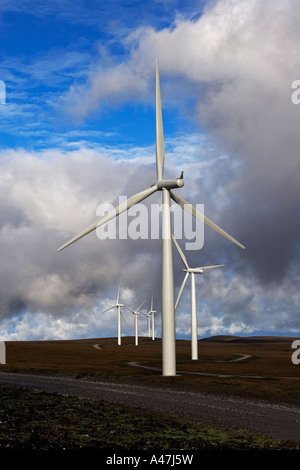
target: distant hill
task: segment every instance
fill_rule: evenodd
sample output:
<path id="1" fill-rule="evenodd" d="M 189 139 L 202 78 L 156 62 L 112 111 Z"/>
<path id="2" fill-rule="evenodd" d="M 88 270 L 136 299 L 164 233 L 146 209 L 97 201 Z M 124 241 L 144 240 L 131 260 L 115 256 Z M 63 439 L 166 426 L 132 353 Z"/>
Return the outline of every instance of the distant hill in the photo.
<path id="1" fill-rule="evenodd" d="M 200 341 L 209 342 L 230 342 L 241 339 L 239 338 L 241 337 L 229 335 L 216 335 L 218 336 L 213 336 L 201 339 L 200 340 Z"/>
<path id="2" fill-rule="evenodd" d="M 244 337 L 228 335 L 217 335 L 219 336 L 214 336 L 206 338 L 201 339 L 200 341 L 207 342 L 224 342 L 229 343 L 227 342 L 234 343 L 256 343 L 277 342 L 281 342 L 292 341 L 296 338 L 292 337 L 288 337 L 282 336 L 283 337 L 275 336 L 256 336 Z"/>

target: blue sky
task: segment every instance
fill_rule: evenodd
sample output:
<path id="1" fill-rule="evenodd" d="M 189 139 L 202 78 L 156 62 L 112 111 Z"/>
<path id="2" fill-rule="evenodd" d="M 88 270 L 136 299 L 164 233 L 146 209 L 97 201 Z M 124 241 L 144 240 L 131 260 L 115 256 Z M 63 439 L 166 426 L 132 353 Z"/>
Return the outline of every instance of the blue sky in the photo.
<path id="1" fill-rule="evenodd" d="M 70 115 L 63 112 L 64 102 L 71 87 L 86 83 L 91 68 L 101 61 L 101 54 L 109 62 L 118 63 L 126 60 L 130 52 L 125 43 L 129 33 L 136 28 L 149 25 L 158 29 L 172 26 L 178 14 L 200 12 L 202 2 L 124 2 L 120 1 L 102 2 L 61 2 L 50 1 L 43 5 L 39 2 L 4 2 L 1 24 L 1 47 L 2 57 L 1 78 L 6 84 L 8 108 L 4 114 L 1 141 L 3 147 L 20 147 L 44 148 L 58 133 L 63 141 L 70 142 L 70 138 L 75 141 L 75 133 L 80 137 L 90 131 L 99 132 L 98 143 L 116 145 L 116 139 L 119 144 L 148 144 L 153 142 L 153 100 L 144 101 L 139 95 L 134 102 L 125 100 L 121 104 L 113 106 L 108 102 L 103 110 L 95 109 L 92 114 L 75 122 Z M 174 116 L 175 110 L 165 115 L 165 127 L 170 135 L 181 127 L 185 128 L 183 116 Z M 93 143 L 98 142 L 93 133 Z"/>
<path id="2" fill-rule="evenodd" d="M 157 329 L 160 334 L 160 243 L 152 240 L 106 240 L 101 242 L 91 235 L 58 255 L 56 250 L 63 243 L 94 221 L 99 204 L 116 202 L 120 195 L 129 196 L 150 186 L 155 180 L 155 58 L 159 59 L 166 154 L 166 173 L 176 178 L 183 169 L 186 182 L 181 195 L 191 203 L 204 205 L 206 215 L 246 246 L 245 252 L 206 228 L 204 249 L 187 252 L 188 260 L 196 265 L 225 264 L 225 269 L 209 273 L 197 281 L 199 337 L 217 334 L 253 335 L 258 334 L 281 334 L 295 336 L 300 335 L 299 256 L 299 130 L 300 107 L 291 102 L 291 85 L 300 75 L 299 33 L 300 18 L 297 0 L 284 0 L 277 4 L 271 0 L 159 1 L 78 1 L 0 0 L 0 79 L 6 84 L 6 104 L 0 104 L 1 130 L 0 134 L 1 194 L 1 226 L 0 239 L 2 256 L 0 324 L 4 339 L 49 339 L 116 335 L 116 320 L 111 312 L 101 316 L 101 311 L 113 302 L 120 281 L 124 299 L 135 307 L 145 300 L 149 305 L 152 292 L 157 303 Z M 189 338 L 189 289 L 188 285 L 176 313 L 177 336 Z M 175 293 L 179 290 L 183 277 L 181 262 L 174 251 Z M 124 326 L 124 334 L 133 334 L 131 316 Z M 149 203 L 156 204 L 160 201 L 155 194 Z M 141 326 L 141 334 L 146 334 L 146 324 Z"/>

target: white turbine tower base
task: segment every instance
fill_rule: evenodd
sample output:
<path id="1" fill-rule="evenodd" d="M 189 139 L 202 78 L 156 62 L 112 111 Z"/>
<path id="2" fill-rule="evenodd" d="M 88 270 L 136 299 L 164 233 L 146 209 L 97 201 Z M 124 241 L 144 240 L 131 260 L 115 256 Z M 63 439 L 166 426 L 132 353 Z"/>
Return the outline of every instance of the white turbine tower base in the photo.
<path id="1" fill-rule="evenodd" d="M 164 165 L 165 157 L 161 102 L 158 61 L 156 59 L 156 181 L 151 187 L 140 192 L 132 196 L 70 240 L 57 250 L 60 251 L 89 233 L 95 230 L 99 227 L 157 191 L 162 191 L 162 200 L 163 204 L 162 217 L 162 374 L 165 376 L 172 376 L 176 375 L 175 323 L 174 287 L 171 228 L 170 197 L 185 210 L 191 213 L 195 217 L 201 220 L 222 235 L 242 248 L 246 248 L 223 230 L 194 208 L 186 201 L 171 190 L 183 187 L 184 184 L 182 172 L 179 178 L 169 180 L 163 179 Z"/>
<path id="2" fill-rule="evenodd" d="M 196 299 L 196 295 L 195 274 L 203 274 L 207 270 L 223 267 L 225 265 L 219 265 L 203 267 L 194 268 L 190 268 L 187 262 L 186 258 L 177 241 L 172 234 L 173 241 L 182 260 L 185 267 L 184 272 L 185 270 L 186 274 L 181 286 L 175 305 L 175 311 L 176 309 L 183 291 L 190 274 L 191 276 L 191 360 L 198 360 L 198 335 L 197 318 Z"/>

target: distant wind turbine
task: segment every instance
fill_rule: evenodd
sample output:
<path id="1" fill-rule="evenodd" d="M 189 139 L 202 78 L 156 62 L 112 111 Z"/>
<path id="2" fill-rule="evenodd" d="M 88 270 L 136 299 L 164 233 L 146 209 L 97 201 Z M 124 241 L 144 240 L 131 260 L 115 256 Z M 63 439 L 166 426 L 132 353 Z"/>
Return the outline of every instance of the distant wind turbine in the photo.
<path id="1" fill-rule="evenodd" d="M 172 191 L 174 189 L 182 188 L 184 184 L 182 172 L 179 178 L 167 180 L 163 178 L 165 154 L 161 102 L 158 60 L 156 60 L 156 182 L 150 187 L 132 196 L 88 227 L 58 249 L 60 251 L 99 227 L 148 197 L 152 194 L 158 191 L 162 191 L 162 374 L 166 376 L 172 376 L 176 375 L 176 349 L 175 326 L 174 283 L 173 266 L 171 217 L 170 204 L 171 198 L 185 210 L 209 226 L 228 239 L 242 248 L 246 248 L 245 247 L 201 213 L 189 203 Z"/>
<path id="2" fill-rule="evenodd" d="M 184 272 L 185 270 L 186 274 L 181 286 L 175 305 L 175 311 L 189 276 L 191 273 L 191 360 L 198 360 L 198 341 L 197 322 L 196 299 L 195 274 L 203 274 L 204 271 L 216 268 L 222 267 L 225 265 L 205 266 L 207 267 L 190 268 L 187 262 L 186 258 L 177 241 L 172 233 L 172 238 L 174 243 L 181 258 L 185 267 Z"/>
<path id="3" fill-rule="evenodd" d="M 142 314 L 139 312 L 140 308 L 144 305 L 145 302 L 143 302 L 135 311 L 133 310 L 129 307 L 126 307 L 133 313 L 134 317 L 134 322 L 135 340 L 135 345 L 138 345 L 138 315 Z"/>
<path id="4" fill-rule="evenodd" d="M 150 331 L 150 323 L 152 323 L 152 340 L 156 339 L 155 338 L 155 325 L 154 327 L 155 319 L 155 314 L 158 312 L 155 310 L 153 310 L 153 296 L 152 294 L 151 302 L 151 306 L 149 311 L 146 315 L 148 322 L 148 337 L 150 337 L 151 336 Z"/>
<path id="5" fill-rule="evenodd" d="M 120 285 L 118 291 L 117 299 L 116 303 L 112 306 L 101 312 L 102 313 L 104 313 L 112 309 L 117 308 L 117 315 L 118 335 L 118 345 L 121 345 L 121 316 L 125 322 L 125 320 L 121 310 L 122 307 L 129 309 L 125 304 L 120 303 Z"/>

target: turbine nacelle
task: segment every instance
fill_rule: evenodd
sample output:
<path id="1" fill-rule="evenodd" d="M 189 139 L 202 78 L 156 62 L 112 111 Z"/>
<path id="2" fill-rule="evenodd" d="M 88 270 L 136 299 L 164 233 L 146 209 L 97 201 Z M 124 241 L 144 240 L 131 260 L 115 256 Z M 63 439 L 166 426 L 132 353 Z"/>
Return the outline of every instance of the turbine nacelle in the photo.
<path id="1" fill-rule="evenodd" d="M 182 170 L 180 177 L 176 179 L 169 179 L 171 180 L 165 179 L 159 179 L 151 186 L 156 186 L 157 190 L 167 189 L 168 190 L 173 189 L 180 188 L 184 186 L 183 173 L 183 171 Z"/>
<path id="2" fill-rule="evenodd" d="M 189 273 L 198 273 L 202 274 L 204 271 L 204 267 L 200 267 L 198 268 L 193 268 L 185 269 L 182 271 Z"/>
<path id="3" fill-rule="evenodd" d="M 198 274 L 202 274 L 207 270 L 222 267 L 225 265 L 217 265 L 215 266 L 208 266 L 195 268 L 191 268 L 183 269 L 184 272 L 191 274 L 191 273 Z"/>

